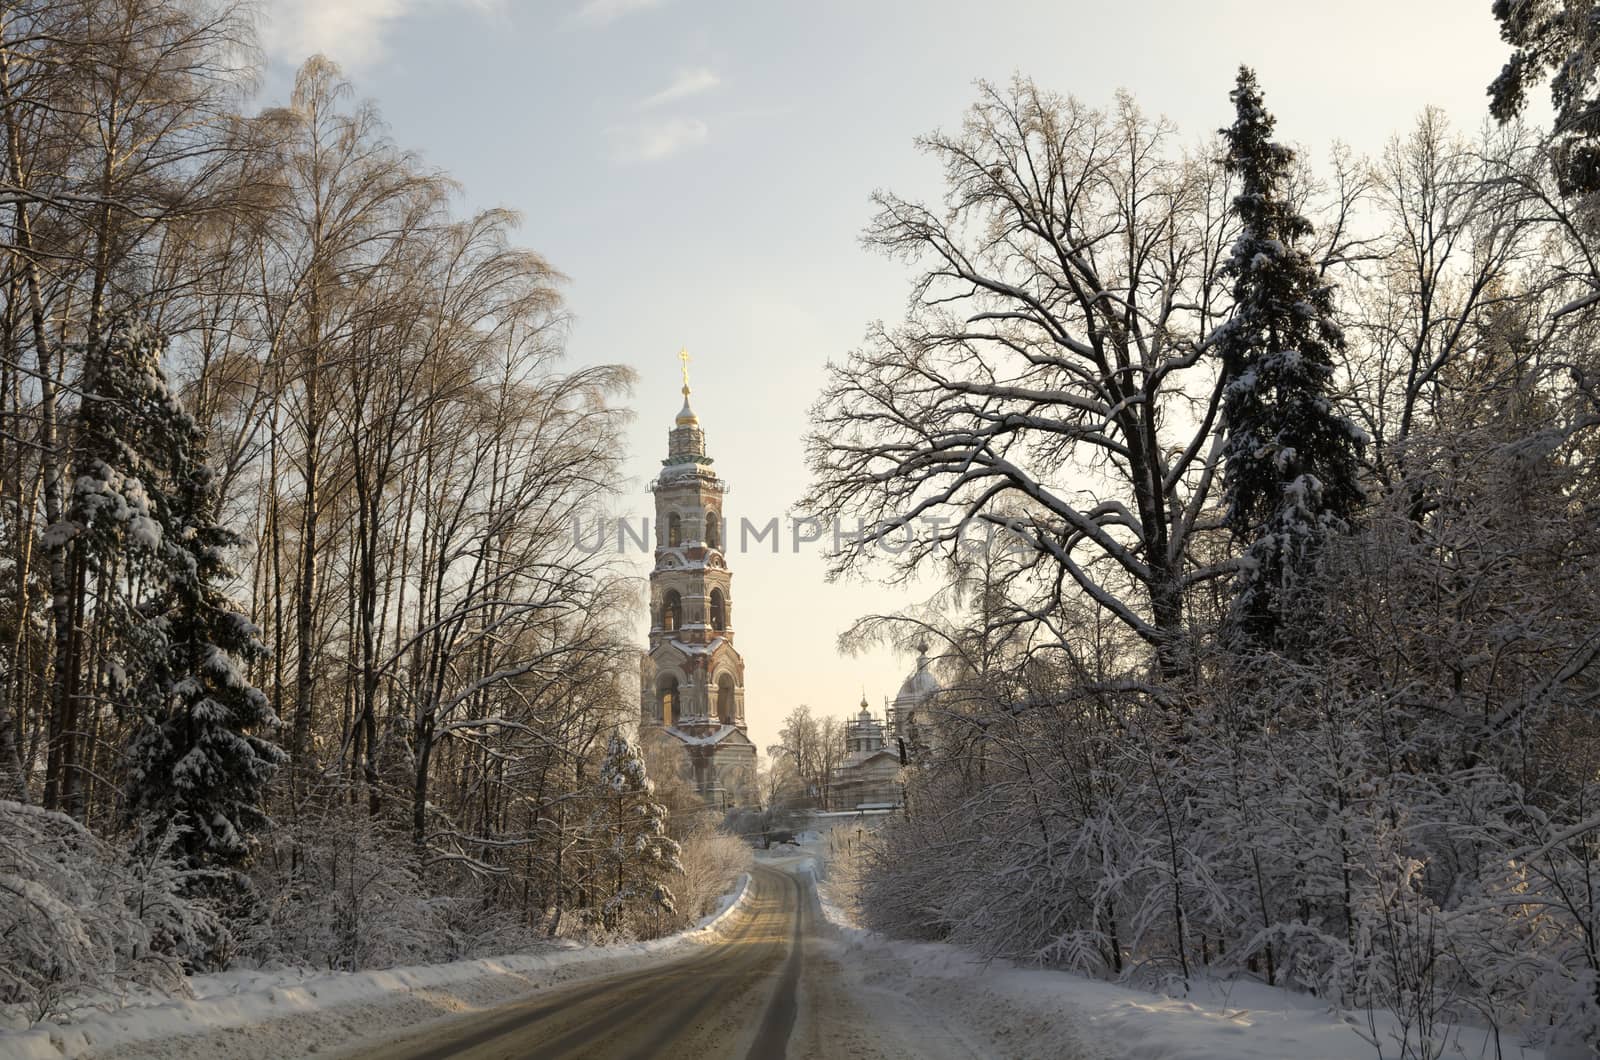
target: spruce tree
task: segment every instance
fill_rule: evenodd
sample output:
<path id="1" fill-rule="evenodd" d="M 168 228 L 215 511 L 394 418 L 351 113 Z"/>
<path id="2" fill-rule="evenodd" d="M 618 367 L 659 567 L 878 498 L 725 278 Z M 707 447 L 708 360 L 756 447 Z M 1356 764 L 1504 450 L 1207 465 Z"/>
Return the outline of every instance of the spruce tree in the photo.
<path id="1" fill-rule="evenodd" d="M 1513 46 L 1513 53 L 1489 87 L 1491 114 L 1503 124 L 1523 113 L 1530 89 L 1548 77 L 1550 83 L 1550 99 L 1555 121 L 1549 154 L 1551 169 L 1563 197 L 1584 197 L 1600 190 L 1600 98 L 1595 57 L 1600 48 L 1600 22 L 1593 0 L 1495 0 L 1492 9 L 1502 40 Z"/>
<path id="2" fill-rule="evenodd" d="M 1333 291 L 1302 246 L 1313 230 L 1287 196 L 1293 151 L 1271 139 L 1276 120 L 1266 111 L 1254 73 L 1242 66 L 1231 98 L 1237 111 L 1234 125 L 1221 131 L 1227 142 L 1226 168 L 1240 183 L 1232 207 L 1242 227 L 1225 268 L 1234 285 L 1235 310 L 1217 338 L 1223 373 L 1224 483 L 1228 525 L 1247 546 L 1235 600 L 1234 629 L 1261 645 L 1290 646 L 1294 599 L 1314 569 L 1325 536 L 1347 528 L 1361 500 L 1358 453 L 1365 435 L 1336 409 L 1332 392 L 1333 362 L 1344 341 L 1334 317 Z"/>
<path id="3" fill-rule="evenodd" d="M 78 757 L 83 705 L 105 695 L 116 700 L 128 668 L 120 650 L 139 640 L 136 594 L 142 586 L 161 580 L 159 555 L 163 541 L 157 503 L 163 477 L 160 455 L 171 448 L 171 399 L 158 368 L 159 345 L 127 322 L 119 321 L 83 350 L 84 368 L 77 388 L 80 400 L 70 423 L 70 493 L 60 519 L 45 531 L 44 546 L 62 549 L 68 616 L 58 637 L 55 660 L 58 702 L 52 722 L 51 764 L 46 783 L 46 806 L 58 803 L 76 816 L 82 812 Z M 114 649 L 89 678 L 98 684 L 83 690 L 82 631 L 92 605 L 95 625 L 106 632 Z"/>
<path id="4" fill-rule="evenodd" d="M 131 818 L 151 828 L 151 843 L 176 828 L 176 848 L 192 868 L 235 864 L 249 851 L 249 834 L 266 824 L 261 804 L 266 783 L 285 757 L 265 734 L 278 724 L 265 695 L 244 677 L 238 666 L 265 653 L 255 629 L 228 599 L 222 587 L 231 576 L 226 557 L 238 540 L 217 518 L 218 497 L 201 430 L 170 392 L 160 365 L 164 343 L 154 329 L 120 318 L 87 351 L 76 437 L 74 494 L 69 528 L 78 560 L 107 584 L 100 597 L 115 607 L 117 657 L 107 692 L 133 719 L 124 807 Z"/>
<path id="5" fill-rule="evenodd" d="M 132 764 L 127 799 L 129 812 L 176 824 L 182 829 L 178 845 L 193 866 L 235 864 L 248 854 L 252 835 L 268 823 L 261 805 L 268 781 L 288 757 L 265 735 L 279 724 L 266 696 L 238 668 L 268 654 L 255 626 L 231 602 L 221 587 L 232 575 L 225 558 L 236 545 L 236 535 L 217 521 L 215 477 L 197 444 L 182 452 L 168 511 L 165 586 L 141 605 L 147 639 L 146 663 L 132 697 L 141 718 L 130 745 Z"/>
<path id="6" fill-rule="evenodd" d="M 642 753 L 624 736 L 617 732 L 611 736 L 598 774 L 596 808 L 593 821 L 601 843 L 601 883 L 612 891 L 600 910 L 601 921 L 608 930 L 619 926 L 622 915 L 631 909 L 652 908 L 669 914 L 674 911 L 674 898 L 666 882 L 668 875 L 682 872 L 678 844 L 666 835 L 667 809 L 655 799 L 653 782 L 648 778 Z"/>

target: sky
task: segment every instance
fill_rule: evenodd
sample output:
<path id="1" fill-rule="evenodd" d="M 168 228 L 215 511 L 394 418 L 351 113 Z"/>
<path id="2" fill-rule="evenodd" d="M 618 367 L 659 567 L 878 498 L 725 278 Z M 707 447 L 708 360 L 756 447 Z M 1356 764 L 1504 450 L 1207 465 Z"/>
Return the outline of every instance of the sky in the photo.
<path id="1" fill-rule="evenodd" d="M 758 524 L 788 513 L 807 487 L 802 437 L 827 364 L 858 346 L 870 322 L 903 314 L 911 273 L 859 244 L 875 188 L 928 199 L 939 195 L 938 167 L 913 144 L 915 135 L 959 124 L 979 78 L 1002 82 L 1016 73 L 1097 106 L 1123 88 L 1196 141 L 1232 118 L 1227 95 L 1240 62 L 1255 67 L 1282 135 L 1322 159 L 1336 140 L 1370 155 L 1432 104 L 1470 131 L 1485 121 L 1485 88 L 1507 56 L 1485 0 L 1229 0 L 1092 3 L 1068 0 L 264 0 L 265 102 L 283 101 L 295 66 L 317 51 L 339 61 L 360 95 L 376 99 L 396 141 L 462 182 L 463 208 L 512 207 L 525 217 L 520 239 L 566 273 L 574 363 L 626 363 L 638 372 L 622 509 L 643 518 L 680 396 L 678 349 L 688 347 L 695 405 L 718 473 L 732 485 L 726 515 Z M 896 610 L 915 598 L 863 579 L 827 585 L 817 548 L 787 549 L 730 554 L 736 643 L 745 659 L 747 721 L 759 748 L 774 742 L 783 716 L 801 702 L 822 713 L 851 713 L 864 695 L 879 710 L 911 666 L 910 657 L 879 646 L 841 655 L 837 638 L 859 614 Z M 649 560 L 630 556 L 642 577 Z"/>

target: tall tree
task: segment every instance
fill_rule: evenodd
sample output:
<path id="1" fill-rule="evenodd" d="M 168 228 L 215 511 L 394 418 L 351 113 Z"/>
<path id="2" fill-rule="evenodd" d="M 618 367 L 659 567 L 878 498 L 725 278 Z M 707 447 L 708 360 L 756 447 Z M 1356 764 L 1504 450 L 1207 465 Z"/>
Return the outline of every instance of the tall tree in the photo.
<path id="1" fill-rule="evenodd" d="M 178 826 L 178 846 L 191 866 L 235 863 L 249 853 L 252 835 L 267 823 L 264 805 L 267 782 L 287 757 L 267 736 L 279 724 L 265 695 L 238 668 L 265 655 L 256 629 L 225 595 L 224 586 L 233 576 L 226 557 L 239 544 L 237 535 L 217 522 L 217 481 L 199 428 L 167 392 L 159 361 L 163 343 L 156 333 L 122 320 L 105 343 L 95 389 L 85 395 L 88 408 L 104 410 L 95 418 L 120 417 L 148 440 L 142 462 L 157 548 L 142 580 L 146 596 L 136 607 L 136 642 L 122 681 L 136 720 L 130 742 L 125 812 L 134 819 Z"/>
<path id="2" fill-rule="evenodd" d="M 247 141 L 229 134 L 240 123 L 236 103 L 254 51 L 249 8 L 236 0 L 69 0 L 9 5 L 0 20 L 5 45 L 0 63 L 0 108 L 4 115 L 13 240 L 6 246 L 16 267 L 12 296 L 26 300 L 25 327 L 15 335 L 33 348 L 39 398 L 43 506 L 48 524 L 60 525 L 69 487 L 62 472 L 71 437 L 58 437 L 58 393 L 71 374 L 73 354 L 103 340 L 111 307 L 147 306 L 154 300 L 152 262 L 162 228 L 187 218 L 233 209 L 241 186 L 217 178 L 231 167 Z M 85 590 L 66 540 L 58 535 L 43 543 L 49 573 L 54 649 L 50 671 L 53 735 L 44 793 L 47 805 L 77 801 L 62 765 L 76 756 L 80 714 L 93 708 L 80 687 L 95 638 L 75 624 L 86 611 Z"/>
<path id="3" fill-rule="evenodd" d="M 798 798 L 822 809 L 828 809 L 832 774 L 844 756 L 844 736 L 841 722 L 831 716 L 819 718 L 812 714 L 809 706 L 803 704 L 793 708 L 785 718 L 779 734 L 779 743 L 767 749 L 770 756 L 783 758 L 792 765 L 794 775 L 802 787 Z"/>
<path id="4" fill-rule="evenodd" d="M 85 631 L 91 625 L 116 646 L 110 664 L 91 674 L 86 691 L 74 681 L 61 709 L 52 712 L 45 799 L 81 816 L 86 769 L 80 757 L 87 752 L 83 720 L 87 706 L 100 703 L 103 683 L 117 684 L 128 669 L 125 650 L 140 639 L 137 591 L 150 578 L 160 583 L 160 554 L 164 541 L 161 505 L 166 452 L 173 448 L 176 411 L 159 370 L 159 345 L 124 320 L 116 320 L 106 335 L 89 346 L 78 385 L 79 405 L 68 425 L 72 440 L 72 491 L 63 518 L 46 529 L 44 545 L 61 550 L 68 560 L 69 582 L 76 588 L 70 601 L 68 646 L 75 657 Z"/>
<path id="5" fill-rule="evenodd" d="M 332 62 L 317 56 L 301 72 L 287 106 L 244 117 L 238 88 L 254 56 L 247 5 L 233 0 L 25 0 L 0 12 L 0 115 L 6 195 L 0 286 L 0 792 L 67 808 L 91 831 L 121 830 L 128 816 L 176 820 L 184 861 L 205 867 L 238 860 L 270 810 L 285 826 L 268 830 L 250 871 L 306 919 L 282 955 L 310 959 L 320 921 L 311 907 L 381 859 L 389 938 L 424 939 L 440 893 L 469 896 L 526 922 L 595 899 L 596 852 L 588 826 L 595 765 L 627 697 L 617 672 L 630 653 L 629 590 L 607 558 L 580 552 L 570 538 L 574 513 L 605 507 L 614 487 L 626 370 L 604 365 L 561 371 L 566 324 L 556 270 L 512 240 L 517 218 L 505 209 L 458 217 L 449 180 L 394 145 L 371 103 L 354 98 Z M 283 710 L 301 769 L 277 783 L 270 705 Z M 235 526 L 245 527 L 239 582 L 227 572 Z M 226 593 L 237 592 L 264 634 L 234 613 Z M 351 962 L 402 949 L 342 947 Z M 153 866 L 168 848 L 152 841 L 138 855 Z"/>
<path id="6" fill-rule="evenodd" d="M 382 324 L 382 313 L 366 295 L 390 278 L 411 245 L 407 237 L 426 224 L 436 222 L 446 186 L 440 177 L 422 172 L 414 159 L 394 146 L 371 101 L 351 102 L 352 90 L 335 63 L 320 55 L 312 57 L 298 72 L 286 119 L 292 128 L 281 176 L 289 192 L 273 222 L 276 249 L 273 335 L 282 342 L 285 403 L 298 434 L 287 457 L 299 466 L 298 537 L 292 563 L 294 678 L 290 744 L 297 778 L 317 766 L 313 735 L 326 632 L 322 580 L 330 545 L 323 537 L 329 468 L 336 370 L 361 347 L 367 330 Z M 275 538 L 285 535 L 280 512 L 272 518 Z"/>
<path id="7" fill-rule="evenodd" d="M 230 575 L 225 558 L 238 539 L 216 521 L 215 481 L 198 427 L 170 393 L 160 362 L 164 344 L 157 333 L 136 321 L 118 317 L 86 354 L 78 411 L 71 425 L 75 439 L 73 492 L 66 519 L 51 529 L 50 536 L 72 544 L 73 573 L 91 607 L 78 615 L 76 625 L 97 630 L 100 646 L 88 688 L 71 703 L 109 701 L 128 707 L 134 717 L 125 805 L 127 813 L 179 827 L 179 844 L 193 865 L 236 860 L 248 850 L 248 834 L 264 823 L 265 784 L 283 756 L 263 735 L 277 722 L 263 694 L 247 682 L 235 666 L 262 653 L 252 626 L 229 604 L 220 587 Z M 85 739 L 62 738 L 61 800 L 73 810 L 82 806 Z M 81 726 L 76 708 L 64 718 L 73 738 Z"/>
<path id="8" fill-rule="evenodd" d="M 1231 98 L 1237 111 L 1234 124 L 1222 132 L 1228 147 L 1224 166 L 1239 182 L 1233 205 L 1241 229 L 1223 271 L 1233 279 L 1234 312 L 1218 333 L 1215 345 L 1223 365 L 1224 489 L 1229 526 L 1248 544 L 1239 581 L 1236 620 L 1240 632 L 1262 644 L 1275 644 L 1289 635 L 1294 594 L 1314 569 L 1324 536 L 1347 528 L 1361 499 L 1358 452 L 1365 435 L 1337 409 L 1333 389 L 1334 355 L 1343 348 L 1343 335 L 1334 318 L 1334 291 L 1303 247 L 1313 228 L 1289 198 L 1288 185 L 1293 151 L 1271 139 L 1276 120 L 1266 109 L 1253 71 L 1241 66 Z"/>
<path id="9" fill-rule="evenodd" d="M 882 193 L 867 242 L 918 267 L 908 317 L 899 329 L 874 327 L 865 346 L 831 371 L 808 446 L 814 481 L 807 504 L 818 516 L 863 524 L 860 538 L 840 556 L 839 570 L 880 558 L 903 575 L 930 557 L 960 558 L 967 542 L 998 539 L 1016 558 L 1010 622 L 1048 621 L 1068 595 L 1084 592 L 1146 641 L 1166 678 L 1184 670 L 1184 595 L 1189 586 L 1221 571 L 1192 564 L 1190 550 L 1213 486 L 1212 430 L 1218 395 L 1204 350 L 1227 305 L 1216 266 L 1230 239 L 1221 174 L 1178 156 L 1168 124 L 1149 119 L 1125 96 L 1104 113 L 1017 80 L 1008 92 L 986 84 L 959 133 L 931 135 L 920 143 L 944 165 L 947 192 L 941 209 Z"/>

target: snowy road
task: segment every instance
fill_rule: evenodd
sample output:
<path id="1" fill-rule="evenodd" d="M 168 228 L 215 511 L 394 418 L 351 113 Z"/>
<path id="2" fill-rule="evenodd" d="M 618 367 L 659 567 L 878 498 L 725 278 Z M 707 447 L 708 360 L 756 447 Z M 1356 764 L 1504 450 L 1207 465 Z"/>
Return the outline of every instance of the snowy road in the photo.
<path id="1" fill-rule="evenodd" d="M 865 993 L 849 984 L 816 935 L 818 916 L 814 892 L 797 876 L 769 867 L 756 868 L 745 909 L 726 941 L 698 954 L 533 995 L 525 1000 L 489 1011 L 434 1023 L 419 1032 L 343 1054 L 353 1060 L 433 1060 L 447 1058 L 554 1060 L 680 1057 L 707 1060 L 723 1058 L 848 1057 L 857 1060 L 962 1060 L 983 1055 L 960 1040 L 934 1013 L 921 1010 L 891 990 Z"/>
<path id="2" fill-rule="evenodd" d="M 193 999 L 160 999 L 103 1010 L 92 1007 L 66 1025 L 43 1023 L 21 1032 L 0 1031 L 0 1060 L 282 1060 L 306 1056 L 393 1060 L 428 1057 L 657 1057 L 673 1060 L 816 1058 L 855 1060 L 1261 1060 L 1366 1060 L 1373 1048 L 1362 1036 L 1373 1015 L 1331 1011 L 1318 999 L 1248 982 L 1203 980 L 1172 996 L 982 957 L 954 945 L 886 939 L 856 925 L 828 869 L 826 844 L 817 842 L 791 856 L 762 856 L 749 882 L 727 896 L 725 909 L 681 936 L 611 947 L 568 947 L 450 963 L 351 973 L 234 972 L 195 977 Z M 1497 1055 L 1482 1031 L 1453 1040 L 1451 1055 Z M 1387 1043 L 1396 1027 L 1394 1016 L 1379 1014 L 1377 1028 Z M 1508 1050 L 1504 1055 L 1539 1060 L 1537 1051 Z"/>

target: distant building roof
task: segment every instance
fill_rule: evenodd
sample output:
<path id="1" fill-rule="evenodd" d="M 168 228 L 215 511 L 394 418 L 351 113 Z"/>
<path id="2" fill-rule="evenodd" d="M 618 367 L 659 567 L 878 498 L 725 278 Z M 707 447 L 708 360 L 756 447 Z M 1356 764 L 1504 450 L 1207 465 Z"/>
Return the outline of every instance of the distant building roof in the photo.
<path id="1" fill-rule="evenodd" d="M 732 742 L 750 742 L 739 730 L 738 726 L 724 723 L 718 725 L 716 729 L 705 735 L 694 735 L 684 731 L 676 726 L 665 726 L 663 731 L 688 745 L 695 746 L 707 746 L 719 744 L 731 737 L 735 738 Z"/>
<path id="2" fill-rule="evenodd" d="M 874 749 L 849 752 L 841 762 L 839 768 L 845 770 L 857 768 L 880 756 L 888 756 L 898 762 L 898 749 L 892 750 L 886 747 L 879 747 Z"/>

